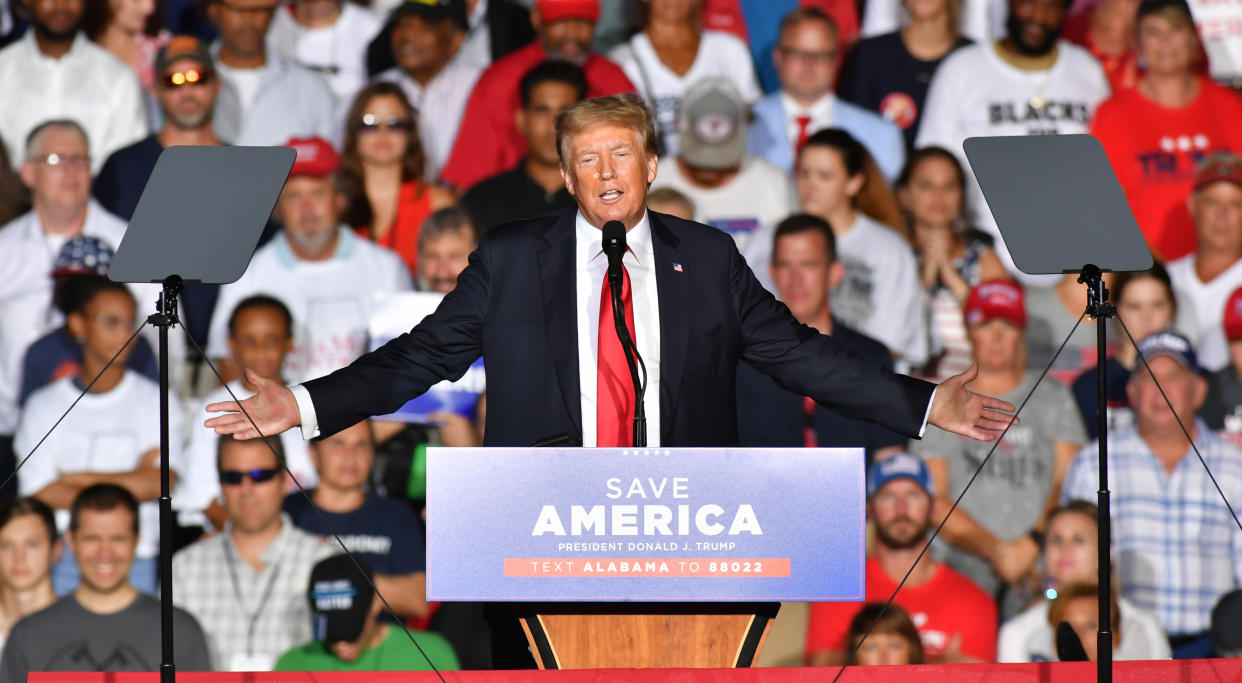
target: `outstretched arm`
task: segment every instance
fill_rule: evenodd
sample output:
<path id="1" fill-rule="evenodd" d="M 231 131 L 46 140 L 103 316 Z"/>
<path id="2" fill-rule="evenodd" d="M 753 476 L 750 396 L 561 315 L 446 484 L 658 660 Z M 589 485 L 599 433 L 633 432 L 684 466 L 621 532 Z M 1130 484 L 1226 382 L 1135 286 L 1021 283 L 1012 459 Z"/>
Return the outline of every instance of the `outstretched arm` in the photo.
<path id="1" fill-rule="evenodd" d="M 945 430 L 978 440 L 996 440 L 1011 422 L 1016 424 L 1020 421 L 1011 414 L 1016 410 L 1010 403 L 972 391 L 966 387 L 979 375 L 977 365 L 972 365 L 969 369 L 940 383 L 933 396 L 927 422 Z"/>
<path id="2" fill-rule="evenodd" d="M 252 371 L 247 370 L 247 381 L 259 389 L 256 394 L 239 402 L 229 401 L 210 404 L 205 409 L 211 413 L 226 413 L 206 420 L 205 425 L 223 435 L 231 435 L 237 439 L 258 439 L 260 430 L 264 436 L 273 436 L 300 424 L 302 419 L 292 392 L 280 382 L 260 377 Z"/>

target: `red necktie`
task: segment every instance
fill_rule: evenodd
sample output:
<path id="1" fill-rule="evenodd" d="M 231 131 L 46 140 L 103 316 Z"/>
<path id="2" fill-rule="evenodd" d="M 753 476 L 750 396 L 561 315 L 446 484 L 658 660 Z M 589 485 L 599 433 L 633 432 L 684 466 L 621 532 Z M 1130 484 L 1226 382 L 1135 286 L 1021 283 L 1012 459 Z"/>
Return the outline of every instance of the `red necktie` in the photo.
<path id="1" fill-rule="evenodd" d="M 597 409 L 597 447 L 633 446 L 634 389 L 625 354 L 617 335 L 609 281 L 606 276 L 602 285 L 598 337 Z M 633 311 L 630 281 L 627 270 L 623 267 L 622 298 L 626 323 L 631 339 L 635 339 Z"/>
<path id="2" fill-rule="evenodd" d="M 810 137 L 810 133 L 809 126 L 811 121 L 811 117 L 806 115 L 800 115 L 795 117 L 795 121 L 799 128 L 798 136 L 794 150 L 796 156 L 800 151 Z"/>

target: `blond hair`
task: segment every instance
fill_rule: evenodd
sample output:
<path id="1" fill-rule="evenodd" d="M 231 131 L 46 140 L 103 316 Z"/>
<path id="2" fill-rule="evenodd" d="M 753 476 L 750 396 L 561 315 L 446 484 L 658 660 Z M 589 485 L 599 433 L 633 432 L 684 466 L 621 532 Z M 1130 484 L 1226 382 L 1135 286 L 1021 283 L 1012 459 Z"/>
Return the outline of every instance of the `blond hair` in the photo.
<path id="1" fill-rule="evenodd" d="M 657 156 L 656 139 L 653 116 L 641 98 L 632 92 L 580 101 L 560 114 L 556 121 L 556 145 L 562 166 L 568 168 L 567 158 L 569 154 L 568 144 L 571 137 L 597 125 L 614 125 L 629 128 L 638 135 L 640 144 L 649 158 Z"/>

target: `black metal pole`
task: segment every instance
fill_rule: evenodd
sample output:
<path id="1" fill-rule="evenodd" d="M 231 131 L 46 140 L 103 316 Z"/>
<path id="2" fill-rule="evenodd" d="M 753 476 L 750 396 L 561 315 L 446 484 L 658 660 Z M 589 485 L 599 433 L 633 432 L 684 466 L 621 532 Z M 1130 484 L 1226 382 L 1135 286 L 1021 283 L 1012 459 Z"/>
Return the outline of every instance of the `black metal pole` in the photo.
<path id="1" fill-rule="evenodd" d="M 164 281 L 157 307 L 157 313 L 149 318 L 150 322 L 158 327 L 158 352 L 160 399 L 160 470 L 161 488 L 159 502 L 160 531 L 159 544 L 159 555 L 161 618 L 161 653 L 160 676 L 161 683 L 175 683 L 175 667 L 173 621 L 174 613 L 172 587 L 172 560 L 173 514 L 171 504 L 170 468 L 168 330 L 176 316 L 176 299 L 185 290 L 179 276 L 171 276 Z"/>
<path id="2" fill-rule="evenodd" d="M 1097 413 L 1099 488 L 1097 493 L 1098 517 L 1098 589 L 1097 682 L 1112 683 L 1111 578 L 1111 544 L 1108 478 L 1107 382 L 1106 373 L 1106 321 L 1115 314 L 1115 309 L 1108 302 L 1108 293 L 1100 269 L 1089 263 L 1083 269 L 1079 282 L 1085 282 L 1088 288 L 1088 311 L 1096 320 L 1097 356 Z"/>

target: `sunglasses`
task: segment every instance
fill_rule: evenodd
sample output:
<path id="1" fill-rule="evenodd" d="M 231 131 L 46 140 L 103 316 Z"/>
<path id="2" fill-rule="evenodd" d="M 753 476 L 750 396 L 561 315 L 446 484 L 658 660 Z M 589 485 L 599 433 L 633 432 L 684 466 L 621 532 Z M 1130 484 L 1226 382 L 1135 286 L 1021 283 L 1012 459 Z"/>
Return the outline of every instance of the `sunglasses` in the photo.
<path id="1" fill-rule="evenodd" d="M 363 115 L 361 121 L 356 128 L 360 132 L 371 132 L 379 130 L 381 128 L 401 132 L 409 132 L 413 126 L 413 120 L 397 116 L 392 116 L 385 120 L 381 120 L 378 116 L 368 113 Z"/>
<path id="2" fill-rule="evenodd" d="M 166 88 L 173 89 L 188 85 L 205 85 L 210 83 L 213 78 L 213 74 L 207 70 L 188 69 L 184 71 L 178 71 L 166 74 L 162 76 L 162 83 Z"/>
<path id="3" fill-rule="evenodd" d="M 222 485 L 240 485 L 247 478 L 256 483 L 263 483 L 272 480 L 281 470 L 277 468 L 259 468 L 250 470 L 223 470 L 219 472 L 219 480 Z"/>

